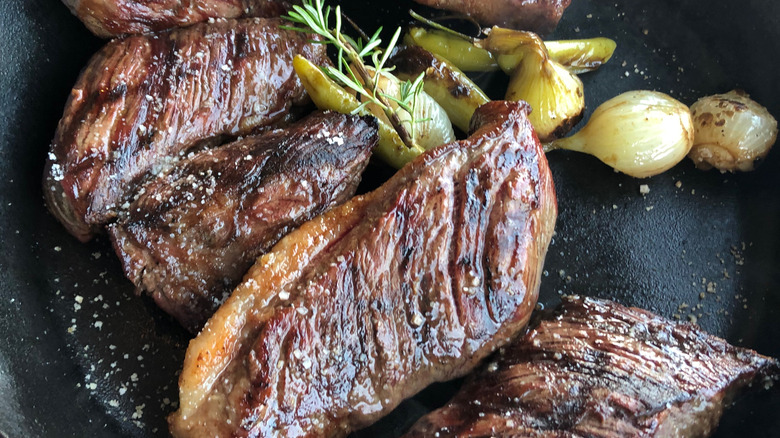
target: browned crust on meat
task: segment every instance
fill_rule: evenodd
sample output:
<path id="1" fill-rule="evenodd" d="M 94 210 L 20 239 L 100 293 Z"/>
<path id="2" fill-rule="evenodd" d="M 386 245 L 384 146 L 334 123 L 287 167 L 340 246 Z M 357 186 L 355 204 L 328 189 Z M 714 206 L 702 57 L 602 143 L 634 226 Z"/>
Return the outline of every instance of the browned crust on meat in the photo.
<path id="1" fill-rule="evenodd" d="M 292 59 L 297 52 L 321 62 L 327 62 L 324 48 L 308 42 L 309 36 L 279 28 L 280 21 L 275 19 L 244 19 L 197 25 L 189 28 L 153 35 L 135 36 L 113 41 L 96 54 L 80 76 L 70 95 L 48 156 L 44 178 L 44 190 L 49 208 L 73 235 L 86 241 L 106 222 L 115 216 L 116 210 L 141 178 L 150 172 L 158 172 L 179 158 L 181 153 L 211 140 L 248 134 L 257 129 L 280 121 L 293 106 L 308 102 L 304 89 L 292 67 Z"/>
<path id="2" fill-rule="evenodd" d="M 705 333 L 695 325 L 670 321 L 643 310 L 625 307 L 611 301 L 582 297 L 565 297 L 556 316 L 543 320 L 523 337 L 504 349 L 474 376 L 446 406 L 423 417 L 405 437 L 586 437 L 601 438 L 624 437 L 704 437 L 713 432 L 724 408 L 738 391 L 750 385 L 760 388 L 780 377 L 778 362 L 749 350 L 732 346 L 723 340 Z"/>
<path id="3" fill-rule="evenodd" d="M 290 3 L 284 0 L 131 0 L 63 0 L 68 7 L 95 35 L 106 38 L 122 35 L 147 33 L 187 26 L 214 19 L 226 19 L 246 17 L 279 17 L 290 8 Z"/>
<path id="4" fill-rule="evenodd" d="M 179 162 L 168 172 L 142 186 L 136 198 L 108 230 L 128 278 L 142 291 L 148 292 L 160 306 L 195 334 L 236 286 L 258 256 L 266 252 L 287 233 L 304 222 L 346 201 L 353 196 L 377 139 L 376 119 L 318 112 L 283 130 L 277 130 L 198 153 Z"/>
<path id="5" fill-rule="evenodd" d="M 555 29 L 565 10 L 570 4 L 572 0 L 414 0 L 420 3 L 431 7 L 453 11 L 471 16 L 483 25 L 498 26 L 507 28 L 531 31 L 543 34 L 548 33 Z"/>
<path id="6" fill-rule="evenodd" d="M 541 268 L 555 222 L 556 208 L 552 178 L 543 153 L 527 119 L 527 104 L 513 102 L 492 102 L 479 109 L 475 118 L 476 132 L 467 140 L 433 149 L 409 164 L 376 191 L 353 200 L 309 222 L 280 241 L 271 252 L 262 257 L 189 347 L 180 381 L 180 409 L 170 417 L 171 431 L 177 437 L 218 436 L 344 436 L 351 430 L 368 425 L 429 384 L 464 375 L 493 350 L 504 343 L 526 324 L 536 301 Z"/>

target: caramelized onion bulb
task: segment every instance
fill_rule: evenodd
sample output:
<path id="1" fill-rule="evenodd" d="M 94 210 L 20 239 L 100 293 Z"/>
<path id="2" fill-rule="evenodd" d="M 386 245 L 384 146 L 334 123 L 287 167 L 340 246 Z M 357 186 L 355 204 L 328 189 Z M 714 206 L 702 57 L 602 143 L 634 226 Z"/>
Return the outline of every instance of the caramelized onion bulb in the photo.
<path id="1" fill-rule="evenodd" d="M 694 134 L 692 116 L 687 106 L 665 94 L 652 91 L 629 91 L 605 102 L 596 109 L 587 124 L 579 131 L 572 136 L 556 140 L 546 146 L 546 150 L 559 148 L 583 152 L 594 156 L 619 171 L 638 178 L 648 177 L 662 173 L 680 162 L 688 153 L 693 143 Z"/>
<path id="2" fill-rule="evenodd" d="M 778 132 L 777 122 L 767 110 L 742 91 L 735 90 L 728 93 L 704 97 L 691 106 L 695 132 L 694 144 L 688 156 L 692 159 L 697 167 L 704 170 L 716 168 L 722 171 L 752 171 L 755 163 L 766 156 L 776 140 Z"/>

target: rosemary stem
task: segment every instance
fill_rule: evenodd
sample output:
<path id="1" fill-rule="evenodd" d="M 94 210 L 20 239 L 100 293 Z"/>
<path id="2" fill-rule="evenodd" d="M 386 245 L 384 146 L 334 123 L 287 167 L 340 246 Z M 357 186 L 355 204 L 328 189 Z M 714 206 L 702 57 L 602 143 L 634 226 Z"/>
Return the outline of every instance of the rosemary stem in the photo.
<path id="1" fill-rule="evenodd" d="M 394 128 L 405 145 L 410 148 L 416 148 L 417 146 L 412 136 L 406 128 L 396 112 L 393 109 L 388 99 L 384 97 L 381 93 L 373 93 L 374 97 L 378 102 Z M 357 74 L 363 82 L 367 90 L 378 90 L 373 77 L 368 71 L 357 53 L 350 43 L 341 37 L 340 41 L 355 69 Z"/>
<path id="2" fill-rule="evenodd" d="M 419 147 L 399 116 L 397 111 L 402 110 L 409 113 L 413 131 L 415 120 L 414 110 L 417 98 L 422 89 L 419 85 L 422 77 L 416 81 L 416 87 L 407 82 L 400 85 L 400 99 L 384 94 L 377 86 L 383 75 L 390 71 L 384 65 L 396 44 L 401 32 L 400 26 L 385 50 L 379 50 L 381 27 L 370 38 L 346 16 L 346 18 L 358 31 L 366 41 L 360 39 L 354 40 L 341 32 L 342 16 L 340 6 L 335 7 L 335 28 L 330 28 L 329 19 L 332 8 L 325 6 L 323 0 L 303 0 L 301 5 L 295 5 L 285 18 L 298 26 L 282 27 L 307 33 L 311 32 L 324 38 L 323 43 L 335 45 L 339 52 L 337 67 L 327 66 L 322 69 L 330 76 L 355 92 L 358 98 L 362 96 L 367 99 L 358 108 L 364 107 L 371 102 L 383 111 L 404 145 L 411 149 L 418 149 Z M 370 57 L 373 61 L 375 70 L 373 75 L 363 61 L 363 57 Z M 391 101 L 399 103 L 398 108 L 394 108 Z M 343 72 L 343 66 L 348 70 L 349 76 Z"/>
<path id="3" fill-rule="evenodd" d="M 469 36 L 451 29 L 436 22 L 427 18 L 422 16 L 414 11 L 410 9 L 409 14 L 415 19 L 433 28 L 444 32 L 469 42 L 476 45 L 480 42 L 480 40 Z"/>

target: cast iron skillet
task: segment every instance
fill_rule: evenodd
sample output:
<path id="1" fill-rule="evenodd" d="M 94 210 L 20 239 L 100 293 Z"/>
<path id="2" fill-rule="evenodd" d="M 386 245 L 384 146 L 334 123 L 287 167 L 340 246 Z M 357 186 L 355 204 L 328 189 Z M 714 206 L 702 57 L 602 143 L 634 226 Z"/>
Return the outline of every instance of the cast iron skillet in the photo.
<path id="1" fill-rule="evenodd" d="M 188 340 L 187 334 L 148 300 L 136 298 L 105 237 L 84 245 L 71 238 L 44 208 L 40 183 L 44 158 L 65 101 L 79 71 L 102 42 L 91 36 L 58 0 L 4 0 L 0 2 L 2 104 L 0 108 L 0 398 L 0 436 L 19 437 L 143 437 L 167 435 L 165 418 L 177 401 L 176 379 Z M 756 172 L 738 175 L 698 171 L 687 161 L 660 176 L 640 181 L 615 172 L 591 157 L 559 151 L 550 154 L 561 209 L 556 234 L 548 255 L 540 302 L 551 307 L 562 293 L 592 294 L 652 310 L 668 317 L 694 315 L 705 330 L 768 355 L 780 356 L 780 155 L 776 150 Z M 630 89 L 654 89 L 667 92 L 689 104 L 699 96 L 741 87 L 780 117 L 780 90 L 776 71 L 780 47 L 780 3 L 773 0 L 575 0 L 553 38 L 609 36 L 619 43 L 613 60 L 598 72 L 583 76 L 589 112 L 606 99 Z M 716 436 L 780 436 L 780 390 L 746 397 L 726 413 Z M 436 385 L 404 404 L 389 417 L 356 436 L 395 437 L 423 413 L 442 404 L 457 388 L 458 382 Z M 411 2 L 368 4 L 355 1 L 345 9 L 367 29 L 401 22 Z M 366 173 L 366 190 L 388 175 L 388 170 L 373 165 Z M 498 74 L 479 78 L 489 90 L 505 82 Z M 649 184 L 650 194 L 639 195 L 639 184 Z M 711 282 L 716 292 L 705 292 Z"/>

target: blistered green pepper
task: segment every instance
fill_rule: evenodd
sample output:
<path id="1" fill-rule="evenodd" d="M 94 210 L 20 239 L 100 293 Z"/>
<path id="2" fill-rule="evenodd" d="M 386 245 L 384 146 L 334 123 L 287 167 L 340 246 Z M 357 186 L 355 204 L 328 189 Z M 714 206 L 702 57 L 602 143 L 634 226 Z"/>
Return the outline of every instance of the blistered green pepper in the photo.
<path id="1" fill-rule="evenodd" d="M 434 99 L 444 109 L 452 124 L 464 132 L 468 133 L 471 117 L 476 109 L 490 100 L 481 89 L 462 72 L 448 61 L 420 47 L 409 46 L 396 53 L 390 61 L 395 67 L 394 73 L 400 80 L 413 79 L 424 72 L 424 91 Z"/>
<path id="2" fill-rule="evenodd" d="M 579 74 L 596 70 L 610 59 L 616 48 L 615 41 L 602 37 L 588 39 L 548 41 L 544 43 L 550 58 L 562 65 L 575 74 Z M 507 74 L 511 74 L 519 63 L 522 57 L 521 55 L 497 55 L 498 66 Z"/>
<path id="3" fill-rule="evenodd" d="M 360 105 L 356 98 L 345 90 L 331 79 L 318 67 L 298 54 L 293 61 L 294 68 L 311 99 L 319 109 L 335 111 L 346 114 L 352 114 Z M 400 168 L 408 162 L 423 153 L 424 149 L 418 146 L 412 147 L 407 147 L 390 124 L 378 117 L 379 135 L 379 140 L 374 152 L 384 161 L 396 168 Z M 373 115 L 364 107 L 359 113 L 363 115 Z"/>
<path id="4" fill-rule="evenodd" d="M 450 33 L 439 30 L 430 30 L 417 27 L 410 29 L 404 39 L 407 44 L 421 47 L 446 59 L 463 71 L 494 71 L 500 69 L 510 75 L 522 58 L 521 54 L 508 55 L 494 53 L 484 48 L 474 44 L 475 38 L 471 41 Z M 610 59 L 616 48 L 616 44 L 613 40 L 601 37 L 586 39 L 550 41 L 544 42 L 549 57 L 567 68 L 574 73 L 578 74 L 595 70 Z"/>
<path id="5" fill-rule="evenodd" d="M 462 71 L 494 71 L 499 69 L 496 57 L 488 51 L 480 48 L 468 41 L 445 32 L 437 30 L 428 30 L 418 27 L 410 28 L 404 39 L 404 44 L 418 46 L 447 60 Z"/>

